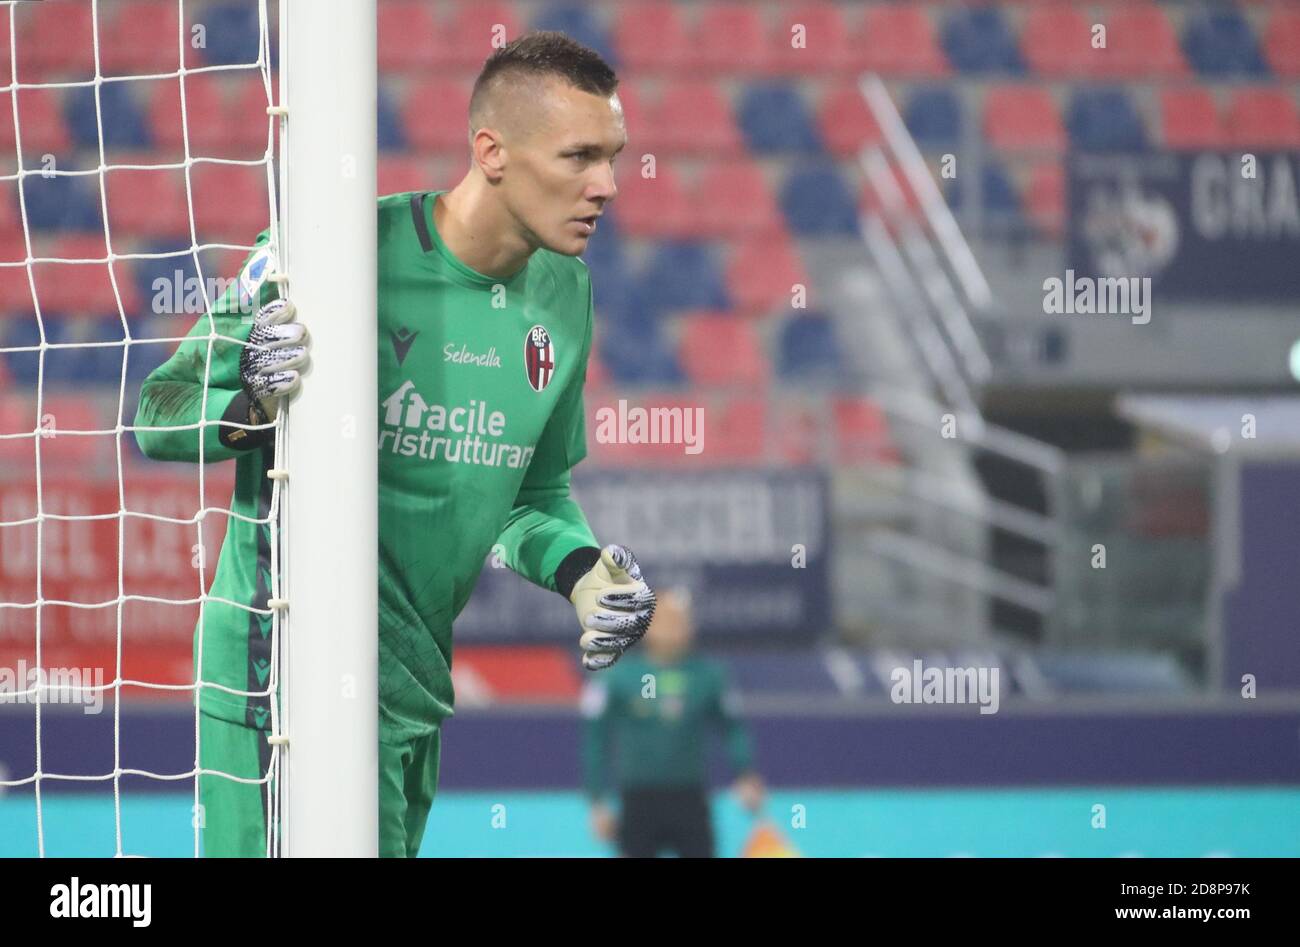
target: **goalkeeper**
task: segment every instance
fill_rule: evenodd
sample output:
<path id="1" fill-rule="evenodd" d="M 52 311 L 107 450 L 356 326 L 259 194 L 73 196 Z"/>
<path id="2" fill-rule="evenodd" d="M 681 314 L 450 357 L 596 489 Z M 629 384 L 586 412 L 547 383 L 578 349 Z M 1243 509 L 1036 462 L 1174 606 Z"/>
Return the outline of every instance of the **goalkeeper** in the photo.
<path id="1" fill-rule="evenodd" d="M 625 546 L 600 547 L 569 490 L 571 468 L 586 455 L 582 390 L 592 338 L 592 288 L 582 255 L 606 204 L 615 197 L 613 159 L 627 140 L 615 75 L 596 53 L 560 34 L 538 31 L 492 53 L 475 84 L 469 111 L 471 159 L 467 175 L 451 191 L 386 195 L 378 203 L 379 434 L 379 854 L 416 856 L 438 779 L 440 722 L 452 714 L 452 622 L 470 597 L 487 554 L 499 542 L 503 561 L 523 578 L 565 596 L 577 610 L 584 667 L 607 668 L 646 631 L 656 600 Z M 172 357 L 145 380 L 136 420 L 138 441 L 146 456 L 160 460 L 237 462 L 232 511 L 261 520 L 269 515 L 274 419 L 281 403 L 303 385 L 311 338 L 290 301 L 274 298 L 274 251 L 263 231 L 236 284 L 215 306 L 212 329 L 236 342 L 216 341 L 208 359 L 209 320 L 203 317 Z M 195 642 L 201 767 L 257 781 L 269 767 L 271 619 L 249 609 L 266 609 L 269 591 L 270 527 L 232 516 Z M 266 786 L 206 774 L 199 779 L 206 855 L 259 855 L 267 850 Z"/>

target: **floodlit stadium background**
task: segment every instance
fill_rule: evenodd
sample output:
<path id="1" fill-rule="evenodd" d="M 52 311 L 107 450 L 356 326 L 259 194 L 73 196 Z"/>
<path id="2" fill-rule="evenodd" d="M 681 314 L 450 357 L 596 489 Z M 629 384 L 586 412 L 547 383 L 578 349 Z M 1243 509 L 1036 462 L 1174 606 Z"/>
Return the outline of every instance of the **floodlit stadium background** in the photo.
<path id="1" fill-rule="evenodd" d="M 601 51 L 620 74 L 630 137 L 615 203 L 589 248 L 598 322 L 587 392 L 590 451 L 574 486 L 598 536 L 631 544 L 654 585 L 689 587 L 698 609 L 701 649 L 726 664 L 741 692 L 771 796 L 766 811 L 803 855 L 1300 855 L 1300 590 L 1295 496 L 1299 495 L 1300 251 L 1300 9 L 1288 3 L 1054 2 L 429 2 L 380 0 L 380 192 L 451 187 L 465 171 L 468 91 L 499 24 L 510 39 L 529 28 L 559 29 Z M 445 726 L 441 784 L 423 854 L 600 854 L 579 789 L 580 672 L 571 608 L 490 563 L 456 631 L 457 716 Z M 192 152 L 253 160 L 265 149 L 265 94 L 256 68 L 186 80 Z M 183 155 L 176 79 L 105 85 L 104 145 L 112 160 L 157 163 Z M 112 173 L 106 189 L 115 250 L 175 251 L 191 241 L 182 174 Z M 20 83 L 93 78 L 90 2 L 49 0 L 16 8 Z M 100 157 L 94 96 L 87 89 L 20 91 L 23 166 L 95 167 Z M 47 352 L 43 409 L 63 429 L 111 429 L 118 421 L 120 346 Z M 88 516 L 119 507 L 115 437 L 55 437 L 42 442 L 43 508 Z M 26 181 L 32 246 L 63 259 L 105 255 L 98 176 Z M 116 526 L 48 523 L 41 558 L 44 597 L 96 602 L 119 594 Z M 100 51 L 106 74 L 176 71 L 177 5 L 169 0 L 101 1 Z M 121 765 L 173 773 L 193 766 L 193 715 L 188 699 L 127 690 L 121 704 Z M 107 265 L 35 274 L 49 343 L 123 338 Z M 264 168 L 210 165 L 195 174 L 194 216 L 201 240 L 246 243 L 268 223 Z M 133 602 L 125 617 L 121 677 L 188 684 L 194 609 Z M 128 854 L 185 854 L 191 849 L 191 782 L 122 779 L 122 844 Z M 112 784 L 55 782 L 42 787 L 48 854 L 113 854 Z M 143 525 L 125 546 L 125 586 L 179 599 L 195 593 L 195 530 Z M 97 715 L 55 704 L 43 709 L 42 768 L 64 774 L 113 770 L 112 696 Z M 44 663 L 118 674 L 114 611 L 44 608 Z M 1000 669 L 999 710 L 891 701 L 891 673 L 922 665 Z M 185 15 L 206 34 L 185 65 L 250 64 L 258 57 L 255 2 L 189 0 Z M 597 413 L 625 406 L 704 408 L 703 448 L 601 442 Z M 123 437 L 125 507 L 187 517 L 197 509 L 197 468 L 147 462 Z M 183 335 L 196 316 L 163 312 L 153 282 L 193 263 L 178 259 L 113 264 L 133 338 Z M 1071 277 L 1151 277 L 1149 322 L 1140 313 L 1047 312 L 1044 281 Z M 0 357 L 0 434 L 33 430 L 38 359 L 33 351 Z M 32 440 L 0 440 L 0 522 L 32 516 L 37 498 Z M 33 601 L 38 559 L 31 527 L 0 528 L 0 602 Z M 0 269 L 0 348 L 40 343 L 25 268 Z M 0 778 L 34 771 L 34 708 L 0 704 Z M 36 854 L 34 791 L 0 791 L 0 855 Z M 35 662 L 33 614 L 0 608 L 0 669 Z M 15 180 L 0 181 L 0 260 L 26 258 Z M 722 854 L 738 853 L 751 823 L 721 790 L 715 800 Z M 141 380 L 171 346 L 133 348 L 122 397 L 129 425 Z M 13 91 L 0 92 L 0 163 L 16 173 Z M 958 237 L 907 168 L 912 144 L 960 229 Z M 857 81 L 876 73 L 904 125 L 890 130 Z M 242 253 L 211 251 L 204 274 L 232 276 Z M 205 471 L 207 496 L 228 498 L 232 470 Z M 210 570 L 222 529 L 205 531 Z"/>

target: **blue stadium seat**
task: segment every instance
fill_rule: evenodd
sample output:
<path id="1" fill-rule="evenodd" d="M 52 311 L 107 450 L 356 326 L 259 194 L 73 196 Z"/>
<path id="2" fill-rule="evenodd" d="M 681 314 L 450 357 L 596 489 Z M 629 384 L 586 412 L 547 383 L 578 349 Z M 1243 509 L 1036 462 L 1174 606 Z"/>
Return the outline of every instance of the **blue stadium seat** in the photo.
<path id="1" fill-rule="evenodd" d="M 616 70 L 619 64 L 616 51 L 607 32 L 598 18 L 584 5 L 557 5 L 543 9 L 532 22 L 532 28 L 539 30 L 551 30 L 561 32 L 596 51 Z"/>
<path id="2" fill-rule="evenodd" d="M 1269 73 L 1250 23 L 1235 10 L 1216 10 L 1191 17 L 1182 37 L 1184 50 L 1194 69 L 1201 74 L 1212 76 L 1227 76 L 1236 75 L 1263 76 Z"/>
<path id="3" fill-rule="evenodd" d="M 152 137 L 143 113 L 131 96 L 130 82 L 108 82 L 100 86 L 100 106 L 102 113 L 103 136 L 105 145 L 127 148 L 149 148 L 152 144 Z M 78 87 L 68 90 L 64 106 L 65 119 L 77 145 L 87 148 L 98 148 L 99 138 L 94 87 Z"/>
<path id="4" fill-rule="evenodd" d="M 1024 64 L 1015 39 L 1000 11 L 990 6 L 970 9 L 956 9 L 946 18 L 941 29 L 941 41 L 950 61 L 959 71 L 978 73 L 1003 73 L 1020 74 L 1024 72 Z"/>
<path id="5" fill-rule="evenodd" d="M 154 299 L 157 294 L 154 284 L 158 278 L 166 279 L 168 287 L 175 283 L 177 270 L 181 271 L 182 288 L 191 286 L 197 277 L 197 272 L 192 254 L 187 252 L 179 255 L 157 258 L 133 260 L 133 276 L 140 299 L 147 302 Z M 175 253 L 182 248 L 176 241 L 168 242 L 157 241 L 139 248 L 137 252 L 146 253 Z M 220 274 L 227 277 L 231 274 Z"/>
<path id="6" fill-rule="evenodd" d="M 757 154 L 792 153 L 810 154 L 824 151 L 813 117 L 796 88 L 785 84 L 761 84 L 748 87 L 742 95 L 738 115 L 740 124 L 751 151 Z"/>
<path id="7" fill-rule="evenodd" d="M 779 376 L 788 381 L 834 385 L 843 380 L 843 362 L 831 320 L 821 313 L 805 313 L 789 319 L 781 331 L 777 365 Z"/>
<path id="8" fill-rule="evenodd" d="M 904 116 L 907 127 L 922 149 L 948 148 L 957 146 L 961 131 L 961 108 L 955 94 L 948 88 L 930 88 L 916 91 L 908 100 Z"/>
<path id="9" fill-rule="evenodd" d="M 1021 201 L 1015 185 L 1002 165 L 994 159 L 986 159 L 980 176 L 981 192 L 980 199 L 985 212 L 1005 214 L 1019 213 L 1021 206 Z M 945 196 L 948 203 L 955 211 L 963 206 L 963 178 L 959 175 L 948 181 Z"/>
<path id="10" fill-rule="evenodd" d="M 598 233 L 589 241 L 585 252 L 581 254 L 581 258 L 590 269 L 598 291 L 602 288 L 603 279 L 598 279 L 597 274 L 623 273 L 626 268 L 626 258 L 624 248 L 624 239 L 614 214 L 606 214 L 599 223 Z"/>
<path id="11" fill-rule="evenodd" d="M 704 309 L 725 310 L 729 308 L 729 300 L 725 288 L 723 271 L 715 259 L 711 247 L 705 244 L 681 241 L 661 243 L 641 275 L 639 283 L 643 299 L 649 314 L 656 316 L 671 310 L 686 309 Z"/>
<path id="12" fill-rule="evenodd" d="M 590 243 L 582 258 L 589 268 L 594 290 L 595 307 L 602 321 L 619 323 L 629 318 L 642 318 L 646 314 L 639 288 L 627 260 L 621 236 L 611 215 L 607 215 L 601 220 L 599 233 Z"/>
<path id="13" fill-rule="evenodd" d="M 1080 89 L 1071 101 L 1066 123 L 1073 146 L 1079 149 L 1094 151 L 1124 151 L 1145 149 L 1147 142 L 1146 130 L 1128 95 L 1120 88 Z"/>
<path id="14" fill-rule="evenodd" d="M 97 181 L 94 177 L 46 176 L 33 175 L 25 178 L 22 184 L 29 223 L 34 230 L 69 230 L 78 231 L 102 229 L 101 207 Z"/>
<path id="15" fill-rule="evenodd" d="M 834 235 L 857 236 L 859 231 L 855 200 L 849 187 L 833 165 L 804 168 L 789 175 L 781 187 L 780 203 L 792 233 L 796 235 Z"/>
<path id="16" fill-rule="evenodd" d="M 662 384 L 681 384 L 684 380 L 683 372 L 674 355 L 664 342 L 659 330 L 659 323 L 652 319 L 630 320 L 616 332 L 598 332 L 598 344 L 602 361 L 617 381 L 627 383 Z"/>
<path id="17" fill-rule="evenodd" d="M 406 135 L 402 124 L 399 111 L 393 102 L 393 98 L 385 86 L 381 83 L 378 88 L 377 115 L 378 137 L 378 146 L 381 151 L 404 151 L 407 147 Z"/>
<path id="18" fill-rule="evenodd" d="M 149 328 L 142 323 L 132 325 L 133 340 L 129 353 L 127 371 L 127 382 L 141 382 L 152 370 L 166 361 L 176 346 L 175 343 L 148 342 L 137 344 L 138 339 L 158 338 L 180 334 L 173 323 L 167 323 L 155 328 Z"/>
<path id="19" fill-rule="evenodd" d="M 622 326 L 631 321 L 656 318 L 662 314 L 646 304 L 643 291 L 639 283 L 624 269 L 603 271 L 600 276 L 594 276 L 596 317 L 600 325 Z"/>
<path id="20" fill-rule="evenodd" d="M 200 23 L 204 24 L 206 48 L 204 56 L 207 63 L 217 65 L 250 64 L 256 61 L 258 54 L 259 26 L 256 6 L 245 3 L 230 3 L 210 6 L 202 10 Z M 271 46 L 273 51 L 278 44 L 272 41 Z"/>
<path id="21" fill-rule="evenodd" d="M 4 356 L 11 379 L 19 384 L 35 386 L 38 381 L 40 359 L 38 350 L 21 352 L 6 352 Z M 29 314 L 19 318 L 8 320 L 8 331 L 4 333 L 3 347 L 16 348 L 40 345 L 41 333 L 34 314 Z M 62 357 L 53 357 L 53 353 L 47 352 L 44 377 L 50 383 L 74 381 L 76 365 L 62 352 Z M 56 344 L 68 341 L 68 319 L 60 314 L 43 312 L 41 320 L 45 330 L 45 338 L 48 343 Z"/>
<path id="22" fill-rule="evenodd" d="M 105 346 L 77 350 L 80 357 L 80 376 L 77 380 L 83 383 L 114 385 L 119 383 L 122 370 L 123 349 L 119 346 Z M 94 318 L 77 337 L 78 341 L 94 342 L 107 341 L 119 341 L 124 338 L 120 319 L 115 315 Z M 128 368 L 134 372 L 143 362 L 134 358 Z M 137 380 L 144 377 L 138 374 Z"/>

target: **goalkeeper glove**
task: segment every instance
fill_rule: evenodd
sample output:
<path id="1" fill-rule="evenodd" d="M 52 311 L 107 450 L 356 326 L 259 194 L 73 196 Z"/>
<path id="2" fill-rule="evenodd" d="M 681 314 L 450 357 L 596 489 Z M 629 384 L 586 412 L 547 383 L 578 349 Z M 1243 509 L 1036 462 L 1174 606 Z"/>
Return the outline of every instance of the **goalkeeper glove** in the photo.
<path id="1" fill-rule="evenodd" d="M 280 401 L 299 389 L 302 372 L 308 365 L 310 340 L 306 327 L 296 321 L 296 308 L 288 299 L 276 299 L 261 307 L 254 318 L 254 324 L 240 358 L 240 373 L 242 385 L 250 401 L 268 422 L 276 418 Z"/>
<path id="2" fill-rule="evenodd" d="M 589 670 L 600 670 L 613 665 L 627 648 L 639 641 L 649 627 L 656 604 L 655 593 L 643 580 L 639 564 L 630 550 L 618 545 L 608 545 L 601 551 L 599 560 L 574 585 L 569 597 L 575 608 L 583 632 L 580 640 L 584 667 Z"/>

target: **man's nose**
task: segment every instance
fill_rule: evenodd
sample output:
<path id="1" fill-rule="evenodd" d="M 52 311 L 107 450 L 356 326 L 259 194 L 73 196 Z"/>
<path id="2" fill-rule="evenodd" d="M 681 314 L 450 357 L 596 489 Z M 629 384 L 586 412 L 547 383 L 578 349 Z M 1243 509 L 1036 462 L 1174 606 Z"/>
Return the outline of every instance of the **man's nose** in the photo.
<path id="1" fill-rule="evenodd" d="M 606 164 L 602 172 L 597 177 L 588 193 L 588 198 L 597 199 L 607 202 L 614 199 L 618 192 L 612 165 Z"/>

